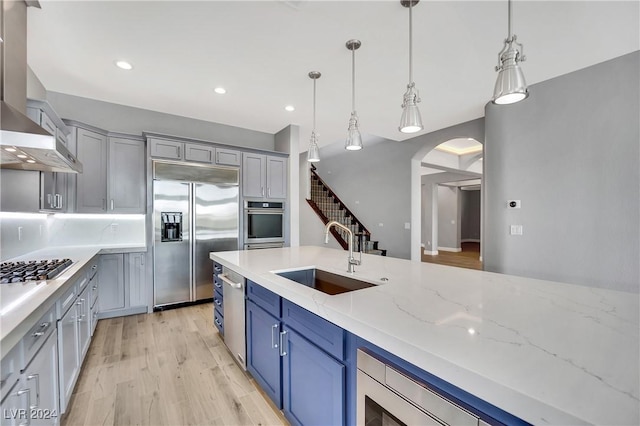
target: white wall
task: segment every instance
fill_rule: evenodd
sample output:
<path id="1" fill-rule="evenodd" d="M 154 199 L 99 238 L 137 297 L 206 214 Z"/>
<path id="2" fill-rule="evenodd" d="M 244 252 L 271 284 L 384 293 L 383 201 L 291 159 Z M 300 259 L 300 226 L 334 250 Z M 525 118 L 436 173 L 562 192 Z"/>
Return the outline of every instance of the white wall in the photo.
<path id="1" fill-rule="evenodd" d="M 145 215 L 113 215 L 47 214 L 10 213 L 0 212 L 0 260 L 5 260 L 31 252 L 45 247 L 56 246 L 133 244 L 145 246 Z M 20 239 L 18 233 L 18 227 L 22 227 Z"/>

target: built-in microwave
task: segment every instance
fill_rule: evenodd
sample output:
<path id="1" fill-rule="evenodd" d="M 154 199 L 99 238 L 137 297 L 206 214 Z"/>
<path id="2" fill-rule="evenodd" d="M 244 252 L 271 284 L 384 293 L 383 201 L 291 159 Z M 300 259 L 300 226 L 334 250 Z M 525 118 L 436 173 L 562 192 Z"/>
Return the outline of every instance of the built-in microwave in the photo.
<path id="1" fill-rule="evenodd" d="M 284 231 L 285 227 L 284 214 L 284 202 L 245 201 L 244 206 L 244 244 L 277 243 L 284 243 Z"/>

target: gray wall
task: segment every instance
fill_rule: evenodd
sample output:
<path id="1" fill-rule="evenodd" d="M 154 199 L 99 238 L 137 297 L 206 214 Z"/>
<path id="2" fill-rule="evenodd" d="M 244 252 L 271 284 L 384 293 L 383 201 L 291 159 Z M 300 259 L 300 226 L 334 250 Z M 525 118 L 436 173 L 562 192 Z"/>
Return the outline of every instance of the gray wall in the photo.
<path id="1" fill-rule="evenodd" d="M 486 270 L 600 287 L 638 292 L 640 285 L 639 263 L 640 255 L 640 142 L 640 51 L 534 85 L 527 100 L 510 106 L 486 105 L 485 174 L 485 203 L 484 266 Z M 509 224 L 523 224 L 523 236 L 508 236 Z M 506 203 L 509 199 L 522 199 L 522 209 L 508 211 Z"/>
<path id="2" fill-rule="evenodd" d="M 387 256 L 409 259 L 411 255 L 411 230 L 405 229 L 405 223 L 411 223 L 411 159 L 419 152 L 425 151 L 423 155 L 442 142 L 459 137 L 468 137 L 483 141 L 485 121 L 481 118 L 423 135 L 402 142 L 390 141 L 385 139 L 371 143 L 365 142 L 364 150 L 348 152 L 342 148 L 343 141 L 338 143 L 338 149 L 334 146 L 325 146 L 320 149 L 321 161 L 316 164 L 318 173 L 327 184 L 332 187 L 341 199 L 372 233 L 372 239 L 380 241 L 380 247 L 387 250 Z M 319 223 L 319 218 L 303 215 L 301 205 L 301 245 L 312 244 L 305 236 L 306 221 L 312 218 Z M 301 173 L 300 178 L 301 189 L 306 187 L 308 175 Z M 306 153 L 300 156 L 301 163 L 306 160 Z M 382 227 L 377 225 L 383 223 Z"/>
<path id="3" fill-rule="evenodd" d="M 468 241 L 480 241 L 481 217 L 481 190 L 460 190 L 460 199 L 461 221 L 460 225 L 461 237 L 461 242 Z"/>
<path id="4" fill-rule="evenodd" d="M 459 216 L 459 210 L 458 195 L 459 191 L 457 187 L 451 187 L 438 184 L 438 249 L 448 248 L 452 249 L 456 249 L 460 248 L 460 239 L 458 218 Z"/>
<path id="5" fill-rule="evenodd" d="M 434 188 L 437 188 L 437 183 L 442 183 L 451 182 L 469 179 L 469 174 L 450 172 L 442 172 L 442 173 L 423 175 L 421 178 L 422 187 L 421 198 L 421 244 L 423 244 L 425 250 L 430 252 L 437 250 L 438 245 L 443 246 L 439 241 L 437 229 L 433 233 L 433 220 L 439 223 L 437 212 L 438 205 L 437 202 L 437 190 L 435 196 L 436 205 L 432 201 L 434 198 Z"/>
<path id="6" fill-rule="evenodd" d="M 200 120 L 133 107 L 110 103 L 56 92 L 47 91 L 47 99 L 55 111 L 62 117 L 82 122 L 109 131 L 139 135 L 144 131 L 154 132 L 171 135 L 206 140 L 227 144 L 266 150 L 274 150 L 274 135 L 266 133 Z"/>

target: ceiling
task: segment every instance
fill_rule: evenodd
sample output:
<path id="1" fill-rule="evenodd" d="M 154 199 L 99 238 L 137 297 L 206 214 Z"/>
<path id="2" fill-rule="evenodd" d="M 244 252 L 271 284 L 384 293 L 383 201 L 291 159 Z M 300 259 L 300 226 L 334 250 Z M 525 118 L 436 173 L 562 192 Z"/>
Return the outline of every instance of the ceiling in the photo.
<path id="1" fill-rule="evenodd" d="M 312 126 L 312 82 L 306 74 L 314 69 L 323 73 L 317 84 L 317 127 L 321 145 L 344 142 L 351 105 L 351 55 L 344 42 L 355 37 L 363 42 L 356 52 L 356 105 L 365 142 L 382 138 L 400 141 L 416 135 L 402 135 L 397 129 L 401 113 L 400 103 L 408 81 L 408 10 L 397 1 L 139 1 L 41 1 L 42 9 L 28 8 L 28 63 L 48 90 L 274 133 L 290 124 L 301 125 L 301 150 L 306 150 Z M 435 2 L 422 0 L 413 10 L 414 34 L 414 79 L 422 99 L 420 105 L 426 133 L 483 116 L 496 78 L 494 67 L 507 31 L 507 1 L 453 1 Z M 640 49 L 638 1 L 615 2 L 575 1 L 514 1 L 512 27 L 525 48 L 524 72 L 529 85 Z M 134 69 L 126 72 L 113 66 L 118 58 L 132 62 Z M 219 85 L 227 89 L 225 96 L 212 92 Z M 285 105 L 294 105 L 295 112 L 285 112 Z"/>

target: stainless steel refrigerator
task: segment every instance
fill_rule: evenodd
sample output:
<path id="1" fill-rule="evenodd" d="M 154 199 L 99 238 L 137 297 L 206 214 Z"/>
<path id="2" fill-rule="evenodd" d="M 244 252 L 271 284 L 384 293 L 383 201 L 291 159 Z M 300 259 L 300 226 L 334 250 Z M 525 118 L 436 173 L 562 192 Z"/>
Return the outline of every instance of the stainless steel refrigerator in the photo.
<path id="1" fill-rule="evenodd" d="M 153 169 L 154 275 L 154 308 L 181 303 L 213 298 L 213 264 L 208 254 L 213 251 L 238 250 L 239 222 L 239 204 L 238 169 L 198 166 L 160 162 L 154 162 Z"/>

